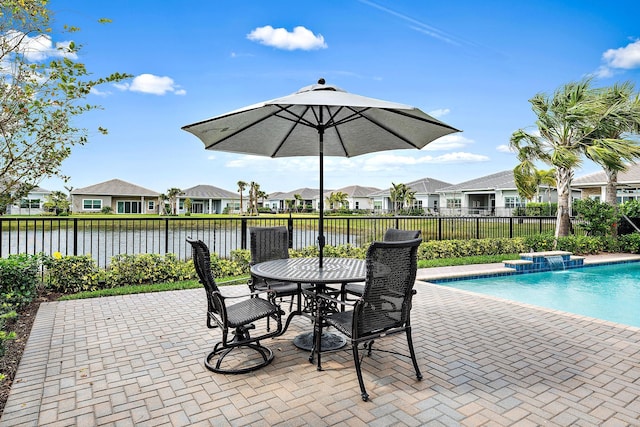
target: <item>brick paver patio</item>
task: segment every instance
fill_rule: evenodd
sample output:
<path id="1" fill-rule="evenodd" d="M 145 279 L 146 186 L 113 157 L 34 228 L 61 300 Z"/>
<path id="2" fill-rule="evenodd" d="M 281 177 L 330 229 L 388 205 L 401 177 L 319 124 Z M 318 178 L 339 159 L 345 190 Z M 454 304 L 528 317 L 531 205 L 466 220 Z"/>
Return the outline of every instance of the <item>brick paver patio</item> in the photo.
<path id="1" fill-rule="evenodd" d="M 444 425 L 448 426 L 515 425 L 599 426 L 640 425 L 640 329 L 510 302 L 419 282 L 412 312 L 414 342 L 424 379 L 416 381 L 409 360 L 385 353 L 376 353 L 364 362 L 364 377 L 371 401 L 362 402 L 350 352 L 342 351 L 323 357 L 324 371 L 319 372 L 307 360 L 308 354 L 294 347 L 291 340 L 300 332 L 312 330 L 309 320 L 298 317 L 284 336 L 264 342 L 277 354 L 272 364 L 252 374 L 236 376 L 214 374 L 203 368 L 202 360 L 219 335 L 205 326 L 205 295 L 202 289 L 42 304 L 8 400 L 0 426 L 73 426 L 300 425 Z M 407 349 L 402 334 L 379 342 L 380 347 Z M 246 286 L 227 287 L 230 292 L 245 292 Z"/>

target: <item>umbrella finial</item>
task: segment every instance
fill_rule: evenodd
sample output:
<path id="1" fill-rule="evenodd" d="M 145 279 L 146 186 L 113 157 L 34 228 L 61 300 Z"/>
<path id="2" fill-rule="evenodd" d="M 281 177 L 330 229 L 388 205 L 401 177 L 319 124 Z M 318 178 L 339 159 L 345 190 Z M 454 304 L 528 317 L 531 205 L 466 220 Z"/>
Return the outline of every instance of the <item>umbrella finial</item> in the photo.
<path id="1" fill-rule="evenodd" d="M 320 78 L 318 81 L 318 84 L 323 85 L 326 83 L 324 78 Z"/>

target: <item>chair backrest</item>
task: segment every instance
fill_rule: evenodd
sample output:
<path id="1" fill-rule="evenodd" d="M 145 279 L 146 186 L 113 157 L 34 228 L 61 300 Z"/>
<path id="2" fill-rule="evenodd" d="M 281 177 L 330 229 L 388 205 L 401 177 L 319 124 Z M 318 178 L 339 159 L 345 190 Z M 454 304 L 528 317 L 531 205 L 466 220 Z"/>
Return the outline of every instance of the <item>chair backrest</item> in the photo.
<path id="1" fill-rule="evenodd" d="M 289 237 L 287 228 L 283 226 L 277 226 L 273 227 L 260 227 L 250 228 L 250 242 L 251 264 L 259 263 L 279 259 L 284 259 L 289 258 L 288 246 L 289 242 Z"/>
<path id="2" fill-rule="evenodd" d="M 417 271 L 417 251 L 422 239 L 418 238 L 410 240 L 393 242 L 373 242 L 368 249 L 366 257 L 366 279 L 363 295 L 354 312 L 354 322 L 355 332 L 359 337 L 378 331 L 405 326 L 409 320 L 414 283 Z"/>
<path id="3" fill-rule="evenodd" d="M 401 230 L 394 228 L 388 228 L 385 233 L 383 239 L 384 242 L 403 241 L 415 239 L 419 238 L 422 230 Z"/>
<path id="4" fill-rule="evenodd" d="M 220 299 L 214 297 L 214 293 L 218 293 L 219 289 L 215 281 L 211 268 L 211 261 L 210 252 L 207 246 L 203 241 L 194 239 L 187 237 L 186 240 L 192 247 L 192 256 L 195 269 L 201 283 L 204 287 L 207 293 L 208 309 L 210 312 L 221 313 L 222 309 Z"/>

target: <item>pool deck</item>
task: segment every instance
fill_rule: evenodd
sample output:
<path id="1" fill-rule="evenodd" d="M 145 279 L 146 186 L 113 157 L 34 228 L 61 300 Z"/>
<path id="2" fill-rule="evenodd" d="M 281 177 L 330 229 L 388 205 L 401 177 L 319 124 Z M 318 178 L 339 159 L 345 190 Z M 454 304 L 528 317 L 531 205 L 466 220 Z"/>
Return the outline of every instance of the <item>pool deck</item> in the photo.
<path id="1" fill-rule="evenodd" d="M 295 335 L 312 329 L 308 319 L 297 317 L 284 337 L 263 342 L 276 352 L 274 363 L 252 374 L 231 376 L 210 373 L 201 362 L 219 333 L 205 327 L 205 293 L 199 289 L 41 304 L 8 401 L 0 422 L 0 426 L 131 426 L 252 425 L 265 426 L 334 425 L 527 426 L 550 425 L 605 426 L 640 425 L 640 329 L 426 283 L 441 273 L 493 274 L 501 265 L 487 266 L 448 267 L 444 269 L 420 269 L 412 313 L 413 337 L 424 380 L 416 381 L 409 361 L 390 354 L 377 352 L 363 362 L 364 379 L 371 401 L 362 402 L 350 352 L 342 351 L 324 356 L 322 373 L 307 361 L 308 354 L 291 344 Z M 385 349 L 406 349 L 402 334 L 375 342 Z M 589 262 L 611 262 L 629 257 L 586 257 Z M 233 294 L 246 292 L 245 285 L 224 288 Z"/>
<path id="2" fill-rule="evenodd" d="M 493 264 L 471 265 L 455 266 L 418 269 L 417 275 L 417 279 L 425 282 L 446 278 L 460 278 L 490 275 L 513 274 L 515 270 L 505 267 L 503 263 L 491 263 Z M 636 261 L 640 260 L 640 255 L 632 254 L 608 254 L 592 255 L 584 257 L 584 266 L 599 264 Z"/>

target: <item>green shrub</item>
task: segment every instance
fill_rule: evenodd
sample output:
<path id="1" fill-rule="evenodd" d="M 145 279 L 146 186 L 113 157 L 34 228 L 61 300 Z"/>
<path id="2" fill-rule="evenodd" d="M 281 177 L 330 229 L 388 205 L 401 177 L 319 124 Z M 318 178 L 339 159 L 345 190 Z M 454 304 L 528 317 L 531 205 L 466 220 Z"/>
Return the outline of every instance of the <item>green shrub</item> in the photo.
<path id="1" fill-rule="evenodd" d="M 215 278 L 221 277 L 236 276 L 242 275 L 248 273 L 248 261 L 245 266 L 244 261 L 239 263 L 230 259 L 221 258 L 215 253 L 211 255 L 211 269 Z"/>
<path id="2" fill-rule="evenodd" d="M 124 254 L 117 255 L 111 258 L 111 263 L 105 274 L 105 283 L 106 287 L 112 287 L 137 284 L 145 284 L 180 281 L 192 279 L 195 275 L 195 271 L 191 260 L 186 262 L 178 260 L 174 254 L 169 253 L 164 256 L 157 254 L 138 254 L 134 255 Z"/>
<path id="3" fill-rule="evenodd" d="M 633 253 L 640 253 L 640 233 L 634 231 L 634 233 L 623 235 L 619 237 L 620 245 L 620 250 L 624 252 Z"/>
<path id="4" fill-rule="evenodd" d="M 605 236 L 610 234 L 618 218 L 615 208 L 609 204 L 592 199 L 574 200 L 573 208 L 582 229 L 584 229 L 588 235 L 597 236 Z"/>
<path id="5" fill-rule="evenodd" d="M 99 289 L 102 275 L 95 262 L 90 255 L 78 256 L 61 256 L 57 251 L 54 255 L 45 259 L 44 264 L 46 268 L 45 279 L 45 284 L 51 289 L 58 292 L 67 293 L 74 293 L 82 291 L 90 291 Z"/>
<path id="6" fill-rule="evenodd" d="M 553 250 L 555 242 L 554 234 L 550 233 L 544 233 L 546 234 L 541 234 L 523 237 L 525 247 L 527 248 L 525 252 L 540 252 L 549 251 Z"/>
<path id="7" fill-rule="evenodd" d="M 556 248 L 556 250 L 571 252 L 576 255 L 580 255 L 595 254 L 603 251 L 604 247 L 603 241 L 604 241 L 602 237 L 592 236 L 571 235 L 558 238 L 558 242 Z"/>
<path id="8" fill-rule="evenodd" d="M 495 255 L 513 253 L 519 253 L 528 251 L 527 247 L 523 238 L 505 239 L 507 238 L 498 238 L 494 239 L 472 239 L 466 240 L 428 241 L 422 243 L 419 248 L 418 253 L 418 259 L 423 260 L 449 258 L 455 258 L 482 255 Z"/>
<path id="9" fill-rule="evenodd" d="M 551 204 L 544 202 L 531 202 L 526 204 L 525 211 L 525 215 L 531 217 L 550 216 L 554 216 L 557 211 L 557 203 L 551 203 Z"/>
<path id="10" fill-rule="evenodd" d="M 36 255 L 18 254 L 14 254 L 4 258 L 0 258 L 0 292 L 0 314 L 15 310 L 31 302 L 35 297 L 37 293 L 37 286 L 39 282 L 38 276 L 40 268 L 40 256 Z"/>
<path id="11" fill-rule="evenodd" d="M 17 315 L 15 311 L 11 311 L 4 313 L 0 314 L 0 357 L 3 356 L 6 348 L 5 345 L 6 341 L 10 340 L 15 339 L 16 335 L 15 332 L 8 332 L 4 330 L 6 320 L 15 318 Z M 0 381 L 4 378 L 0 375 Z"/>

